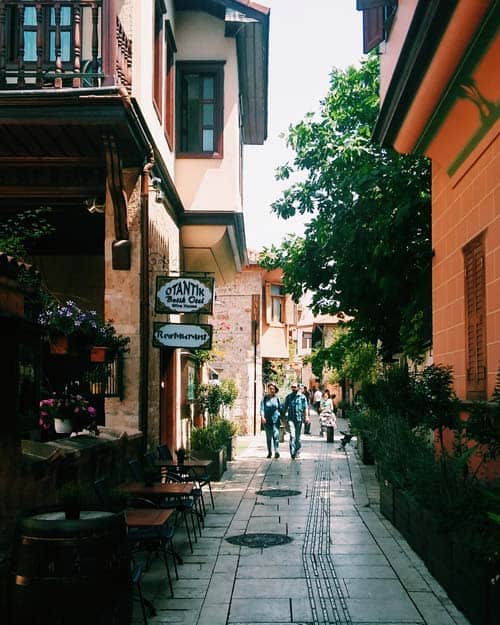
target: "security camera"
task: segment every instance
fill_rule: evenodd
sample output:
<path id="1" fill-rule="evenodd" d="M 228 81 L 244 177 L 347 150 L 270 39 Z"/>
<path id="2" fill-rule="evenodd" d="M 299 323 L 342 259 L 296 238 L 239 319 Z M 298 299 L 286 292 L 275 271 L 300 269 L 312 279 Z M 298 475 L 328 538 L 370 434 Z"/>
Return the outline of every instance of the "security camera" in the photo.
<path id="1" fill-rule="evenodd" d="M 161 179 L 157 177 L 151 177 L 151 182 L 154 188 L 160 186 L 161 182 Z"/>

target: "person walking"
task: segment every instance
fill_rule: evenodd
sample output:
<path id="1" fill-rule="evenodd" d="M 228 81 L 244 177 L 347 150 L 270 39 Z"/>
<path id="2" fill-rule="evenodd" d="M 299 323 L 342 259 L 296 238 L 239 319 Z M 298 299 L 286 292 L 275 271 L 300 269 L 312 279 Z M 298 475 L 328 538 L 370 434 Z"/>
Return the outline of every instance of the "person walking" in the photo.
<path id="1" fill-rule="evenodd" d="M 330 391 L 326 388 L 323 393 L 322 398 L 320 402 L 319 414 L 320 428 L 320 436 L 322 436 L 328 426 L 336 426 L 336 420 L 333 400 L 337 396 L 333 393 L 333 398 L 330 395 Z"/>
<path id="2" fill-rule="evenodd" d="M 291 391 L 286 397 L 283 412 L 288 421 L 290 436 L 289 440 L 290 444 L 290 450 L 291 458 L 294 459 L 300 454 L 301 444 L 301 431 L 303 422 L 309 423 L 309 418 L 307 414 L 307 402 L 305 396 L 298 390 L 298 384 L 294 382 L 291 386 Z"/>
<path id="3" fill-rule="evenodd" d="M 306 384 L 300 385 L 301 391 L 305 398 L 307 403 L 306 414 L 306 419 L 304 423 L 304 435 L 310 435 L 311 431 L 310 408 L 310 396 Z"/>
<path id="4" fill-rule="evenodd" d="M 272 444 L 274 444 L 274 456 L 276 459 L 280 457 L 279 450 L 279 429 L 281 413 L 281 403 L 278 396 L 279 388 L 273 383 L 268 383 L 268 391 L 261 400 L 260 409 L 261 422 L 265 430 L 268 453 L 267 456 L 268 459 L 272 457 Z"/>

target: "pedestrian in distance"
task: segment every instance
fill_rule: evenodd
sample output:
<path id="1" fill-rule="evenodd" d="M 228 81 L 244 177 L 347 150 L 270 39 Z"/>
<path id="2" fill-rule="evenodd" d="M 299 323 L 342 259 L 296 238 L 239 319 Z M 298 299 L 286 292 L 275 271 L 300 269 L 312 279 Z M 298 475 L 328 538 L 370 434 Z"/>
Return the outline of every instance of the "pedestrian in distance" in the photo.
<path id="1" fill-rule="evenodd" d="M 289 430 L 290 434 L 289 438 L 291 459 L 295 459 L 300 454 L 301 444 L 301 440 L 302 422 L 309 422 L 307 402 L 305 397 L 299 390 L 297 383 L 292 383 L 291 387 L 291 391 L 286 397 L 283 412 L 288 421 Z"/>
<path id="2" fill-rule="evenodd" d="M 265 431 L 268 454 L 267 455 L 268 459 L 272 457 L 272 450 L 274 446 L 274 456 L 276 459 L 280 457 L 279 450 L 279 430 L 282 406 L 278 396 L 279 388 L 273 383 L 268 383 L 268 391 L 261 400 L 260 409 L 261 423 Z"/>
<path id="3" fill-rule="evenodd" d="M 332 398 L 328 389 L 323 392 L 322 398 L 320 401 L 319 413 L 320 431 L 320 437 L 325 432 L 327 427 L 336 425 L 336 421 L 335 410 L 333 400 L 336 396 L 334 393 Z"/>
<path id="4" fill-rule="evenodd" d="M 311 431 L 310 408 L 310 397 L 309 392 L 306 385 L 302 384 L 301 387 L 301 391 L 305 398 L 307 403 L 306 416 L 307 418 L 304 424 L 304 434 L 310 435 Z"/>
<path id="5" fill-rule="evenodd" d="M 322 397 L 322 392 L 319 386 L 316 386 L 313 395 L 313 406 L 317 413 L 319 414 L 320 410 L 320 404 Z"/>

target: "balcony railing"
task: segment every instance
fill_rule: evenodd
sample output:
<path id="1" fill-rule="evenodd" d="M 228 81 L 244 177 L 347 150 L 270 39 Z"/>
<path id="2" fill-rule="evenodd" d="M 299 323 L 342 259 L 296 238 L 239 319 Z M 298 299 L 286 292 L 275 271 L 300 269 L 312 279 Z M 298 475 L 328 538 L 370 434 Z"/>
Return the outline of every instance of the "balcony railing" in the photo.
<path id="1" fill-rule="evenodd" d="M 131 89 L 132 44 L 115 12 L 114 0 L 0 0 L 0 90 L 11 89 L 48 89 L 94 87 L 105 85 L 121 85 Z"/>

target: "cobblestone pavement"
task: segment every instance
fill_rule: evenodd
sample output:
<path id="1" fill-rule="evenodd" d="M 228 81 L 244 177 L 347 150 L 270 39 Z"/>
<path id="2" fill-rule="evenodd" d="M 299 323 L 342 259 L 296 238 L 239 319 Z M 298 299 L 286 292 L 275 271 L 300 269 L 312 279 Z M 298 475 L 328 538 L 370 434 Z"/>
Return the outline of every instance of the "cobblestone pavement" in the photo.
<path id="1" fill-rule="evenodd" d="M 150 625 L 173 623 L 184 625 L 270 625 L 280 623 L 294 623 L 304 625 L 469 625 L 400 534 L 378 511 L 378 487 L 373 467 L 362 466 L 352 443 L 340 450 L 338 430 L 333 444 L 316 435 L 304 436 L 301 456 L 294 460 L 290 458 L 286 442 L 280 445 L 281 458 L 267 461 L 264 434 L 244 439 L 237 460 L 229 464 L 223 481 L 214 484 L 215 510 L 209 509 L 203 531 L 191 554 L 187 548 L 181 526 L 176 533 L 176 542 L 185 561 L 179 568 L 179 580 L 174 582 L 174 598 L 170 597 L 162 561 L 157 559 L 143 577 L 143 594 L 154 603 L 157 615 L 148 618 Z M 266 545 L 276 534 L 291 538 L 291 542 L 275 546 L 253 547 L 231 544 L 227 538 L 260 533 Z M 134 625 L 144 622 L 137 601 L 134 610 Z M 340 430 L 346 424 L 339 419 Z"/>

